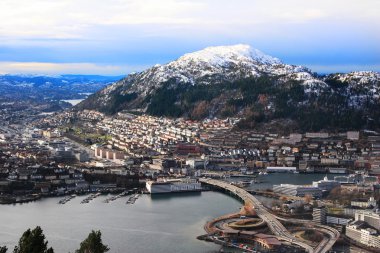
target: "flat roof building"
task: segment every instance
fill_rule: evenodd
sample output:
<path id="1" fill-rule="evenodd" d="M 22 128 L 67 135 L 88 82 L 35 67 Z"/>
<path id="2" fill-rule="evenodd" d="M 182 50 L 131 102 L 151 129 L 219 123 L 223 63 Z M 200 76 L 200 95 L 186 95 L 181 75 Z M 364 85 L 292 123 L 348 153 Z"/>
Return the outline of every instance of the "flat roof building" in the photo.
<path id="1" fill-rule="evenodd" d="M 273 185 L 273 191 L 276 193 L 286 195 L 296 196 L 303 197 L 307 195 L 309 195 L 313 197 L 318 198 L 322 197 L 322 190 L 317 187 L 312 186 L 308 185 L 299 185 L 285 184 L 282 184 L 278 185 Z"/>

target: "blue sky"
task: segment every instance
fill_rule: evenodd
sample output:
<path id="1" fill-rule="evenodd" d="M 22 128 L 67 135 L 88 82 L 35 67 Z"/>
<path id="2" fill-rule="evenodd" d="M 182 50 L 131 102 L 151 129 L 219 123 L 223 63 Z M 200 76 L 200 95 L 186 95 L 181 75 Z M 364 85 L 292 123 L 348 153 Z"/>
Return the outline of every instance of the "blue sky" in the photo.
<path id="1" fill-rule="evenodd" d="M 380 71 L 380 0 L 374 0 L 260 0 L 106 0 L 0 0 L 0 73 L 20 73 L 53 74 L 71 73 L 117 75 L 142 70 L 157 63 L 165 63 L 175 59 L 185 53 L 199 50 L 207 46 L 228 45 L 244 43 L 252 46 L 289 64 L 305 65 L 317 72 L 345 72 L 355 70 L 369 70 Z"/>

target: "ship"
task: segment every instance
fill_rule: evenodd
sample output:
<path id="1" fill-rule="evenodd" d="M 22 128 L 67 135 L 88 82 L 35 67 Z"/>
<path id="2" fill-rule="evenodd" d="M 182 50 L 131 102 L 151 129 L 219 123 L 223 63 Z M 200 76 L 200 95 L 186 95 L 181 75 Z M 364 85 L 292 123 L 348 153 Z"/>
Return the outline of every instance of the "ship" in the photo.
<path id="1" fill-rule="evenodd" d="M 200 191 L 202 190 L 201 183 L 200 183 L 195 179 L 163 179 L 159 181 L 147 181 L 146 184 L 146 188 L 150 194 L 164 193 L 188 192 Z"/>

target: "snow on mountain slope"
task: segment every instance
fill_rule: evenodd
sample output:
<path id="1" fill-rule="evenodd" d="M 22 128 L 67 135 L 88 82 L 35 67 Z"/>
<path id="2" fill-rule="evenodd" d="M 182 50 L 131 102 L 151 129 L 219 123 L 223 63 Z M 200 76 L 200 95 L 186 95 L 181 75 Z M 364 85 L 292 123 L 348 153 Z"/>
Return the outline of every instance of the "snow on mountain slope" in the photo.
<path id="1" fill-rule="evenodd" d="M 348 99 L 351 106 L 359 107 L 365 103 L 374 102 L 380 98 L 380 73 L 369 71 L 357 71 L 343 74 L 332 74 L 327 76 L 324 80 L 327 82 L 336 81 L 341 84 L 339 92 L 344 94 Z"/>
<path id="2" fill-rule="evenodd" d="M 197 52 L 186 54 L 178 59 L 177 62 L 183 62 L 187 63 L 192 61 L 197 62 L 204 62 L 213 65 L 225 66 L 232 62 L 236 63 L 244 61 L 249 62 L 253 61 L 260 64 L 281 64 L 281 61 L 278 59 L 265 54 L 259 50 L 251 48 L 249 45 L 238 44 L 240 45 L 227 46 L 209 47 Z"/>
<path id="3" fill-rule="evenodd" d="M 130 74 L 120 81 L 104 89 L 82 104 L 82 108 L 93 108 L 102 107 L 111 110 L 117 104 L 123 104 L 128 107 L 140 108 L 149 104 L 149 100 L 163 85 L 167 88 L 190 87 L 200 85 L 210 85 L 216 86 L 221 84 L 230 83 L 248 78 L 264 76 L 274 76 L 278 87 L 290 81 L 298 81 L 303 86 L 303 90 L 307 97 L 319 97 L 319 95 L 331 93 L 344 94 L 353 106 L 360 106 L 369 99 L 373 100 L 379 98 L 379 73 L 371 72 L 354 72 L 347 74 L 333 74 L 323 78 L 316 76 L 307 67 L 285 64 L 277 59 L 247 45 L 240 45 L 209 47 L 199 51 L 183 55 L 176 60 L 164 65 L 156 65 L 142 72 Z"/>
<path id="4" fill-rule="evenodd" d="M 351 84 L 367 84 L 371 83 L 373 84 L 379 81 L 380 79 L 380 73 L 375 72 L 371 71 L 356 71 L 351 73 L 343 74 L 335 74 L 336 77 L 339 81 L 344 82 Z"/>
<path id="5" fill-rule="evenodd" d="M 177 84 L 185 84 L 196 85 L 200 84 L 207 85 L 211 85 L 226 82 L 232 82 L 241 79 L 251 77 L 258 77 L 262 75 L 281 76 L 285 78 L 294 78 L 295 75 L 296 80 L 312 82 L 318 82 L 312 75 L 310 70 L 304 67 L 284 64 L 277 58 L 267 55 L 262 52 L 247 45 L 238 44 L 240 45 L 227 46 L 209 47 L 196 52 L 186 54 L 178 59 L 167 64 L 163 65 L 156 65 L 140 73 L 131 74 L 128 77 L 103 91 L 105 95 L 115 90 L 125 93 L 137 93 L 143 95 L 147 95 L 167 81 L 173 81 Z"/>

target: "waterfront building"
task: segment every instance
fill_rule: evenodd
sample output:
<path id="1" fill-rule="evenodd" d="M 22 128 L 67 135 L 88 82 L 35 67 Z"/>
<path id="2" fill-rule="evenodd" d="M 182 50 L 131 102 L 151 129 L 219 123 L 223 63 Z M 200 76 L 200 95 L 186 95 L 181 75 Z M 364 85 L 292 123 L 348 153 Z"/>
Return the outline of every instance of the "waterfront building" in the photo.
<path id="1" fill-rule="evenodd" d="M 146 189 L 152 194 L 161 193 L 182 192 L 200 191 L 202 190 L 201 185 L 201 183 L 200 183 L 194 179 L 184 179 L 186 180 L 178 179 L 165 179 L 161 181 L 147 181 L 146 184 Z"/>
<path id="2" fill-rule="evenodd" d="M 297 170 L 296 167 L 267 167 L 266 169 L 268 173 L 281 172 L 295 172 Z"/>
<path id="3" fill-rule="evenodd" d="M 322 195 L 322 190 L 316 187 L 308 185 L 301 185 L 285 184 L 282 184 L 278 185 L 273 185 L 273 190 L 275 193 L 287 195 L 303 197 L 307 195 L 309 195 L 313 197 L 320 198 Z"/>
<path id="4" fill-rule="evenodd" d="M 345 168 L 341 168 L 329 167 L 328 169 L 329 173 L 336 174 L 345 174 L 347 173 L 347 169 Z"/>

